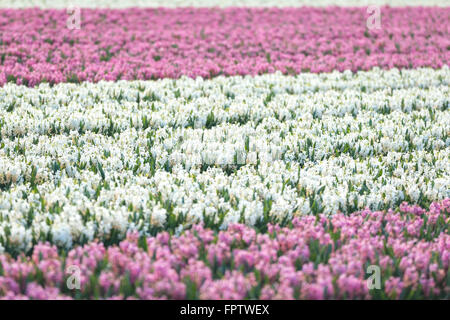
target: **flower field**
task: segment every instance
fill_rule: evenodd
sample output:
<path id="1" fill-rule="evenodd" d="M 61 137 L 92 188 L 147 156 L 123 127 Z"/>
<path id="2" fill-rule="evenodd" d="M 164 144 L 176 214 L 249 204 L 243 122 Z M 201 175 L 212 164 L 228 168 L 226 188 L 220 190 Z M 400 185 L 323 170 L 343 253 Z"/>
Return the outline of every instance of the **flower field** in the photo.
<path id="1" fill-rule="evenodd" d="M 352 1 L 317 1 L 314 7 L 303 1 L 176 1 L 166 4 L 161 1 L 80 1 L 80 29 L 67 28 L 69 1 L 4 1 L 0 6 L 0 298 L 7 299 L 450 299 L 450 8 L 445 1 L 410 1 L 414 6 L 398 1 L 380 1 L 381 29 L 368 29 L 366 6 L 358 6 Z M 368 287 L 368 267 L 380 268 L 379 288 Z M 75 290 L 68 285 L 72 270 L 78 270 L 78 286 Z"/>
<path id="2" fill-rule="evenodd" d="M 450 61 L 450 40 L 448 26 L 443 21 L 449 21 L 450 8 L 425 8 L 419 7 L 397 8 L 383 7 L 383 28 L 370 30 L 366 26 L 367 13 L 365 8 L 325 8 L 200 8 L 194 10 L 190 8 L 124 9 L 83 9 L 79 15 L 85 17 L 79 31 L 66 28 L 67 12 L 63 10 L 51 10 L 43 11 L 38 9 L 4 10 L 0 11 L 0 32 L 4 33 L 0 50 L 2 69 L 0 73 L 0 85 L 10 82 L 32 86 L 42 82 L 54 83 L 110 80 L 144 80 L 164 78 L 177 78 L 182 75 L 206 77 L 271 73 L 278 70 L 285 74 L 314 73 L 349 70 L 353 71 L 368 70 L 376 66 L 386 69 L 397 68 L 441 67 Z"/>
<path id="3" fill-rule="evenodd" d="M 449 224 L 450 199 L 432 204 L 428 211 L 416 206 L 401 205 L 399 212 L 389 211 L 385 213 L 367 210 L 347 216 L 343 214 L 295 217 L 287 227 L 268 225 L 265 234 L 240 224 L 232 226 L 225 231 L 215 231 L 197 225 L 177 238 L 164 231 L 155 237 L 141 238 L 135 232 L 118 244 L 106 248 L 102 242 L 93 242 L 71 250 L 64 254 L 58 254 L 57 248 L 47 243 L 36 245 L 30 258 L 13 258 L 0 256 L 3 275 L 0 279 L 0 289 L 6 299 L 32 298 L 37 299 L 89 298 L 185 299 L 291 299 L 295 298 L 318 299 L 334 298 L 341 299 L 389 298 L 448 298 L 448 279 L 450 235 L 442 232 Z M 369 292 L 364 278 L 366 265 L 377 263 L 382 267 L 384 290 Z M 79 266 L 81 270 L 81 290 L 73 292 L 65 287 L 64 268 L 67 264 Z"/>

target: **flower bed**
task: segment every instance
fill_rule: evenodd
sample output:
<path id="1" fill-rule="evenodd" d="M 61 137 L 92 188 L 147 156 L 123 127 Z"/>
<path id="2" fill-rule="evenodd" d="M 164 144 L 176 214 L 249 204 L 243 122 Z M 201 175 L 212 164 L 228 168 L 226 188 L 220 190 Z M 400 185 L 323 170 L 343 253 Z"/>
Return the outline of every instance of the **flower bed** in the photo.
<path id="1" fill-rule="evenodd" d="M 194 223 L 203 222 L 207 228 L 225 228 L 231 223 L 242 223 L 262 229 L 269 223 L 286 223 L 298 215 L 341 212 L 348 213 L 368 207 L 374 210 L 386 209 L 408 201 L 428 206 L 431 202 L 449 197 L 449 94 L 450 70 L 446 67 L 440 70 L 423 69 L 400 72 L 396 70 L 352 73 L 310 74 L 293 77 L 276 74 L 253 77 L 220 77 L 212 80 L 188 79 L 132 82 L 43 85 L 33 88 L 7 84 L 0 93 L 1 136 L 0 167 L 0 244 L 10 252 L 30 250 L 37 241 L 48 241 L 66 248 L 98 238 L 110 243 L 118 243 L 128 231 L 136 230 L 148 235 L 164 230 L 178 232 Z"/>
<path id="2" fill-rule="evenodd" d="M 171 1 L 163 0 L 4 0 L 0 3 L 0 7 L 9 8 L 24 8 L 29 7 L 52 8 L 67 8 L 73 6 L 92 8 L 116 8 L 139 7 L 237 7 L 291 7 L 314 6 L 367 6 L 371 5 L 408 6 L 448 6 L 448 0 L 317 0 L 313 1 L 309 0 L 169 0 Z"/>
<path id="3" fill-rule="evenodd" d="M 450 64 L 450 37 L 448 28 L 442 28 L 450 13 L 450 8 L 429 7 L 383 8 L 381 14 L 383 28 L 370 30 L 365 26 L 368 15 L 365 8 L 348 8 L 329 7 L 325 8 L 215 8 L 141 9 L 135 8 L 118 10 L 100 9 L 82 9 L 80 15 L 80 30 L 72 30 L 67 27 L 69 16 L 66 10 L 0 9 L 0 85 L 10 82 L 32 86 L 42 82 L 56 83 L 67 82 L 169 78 L 178 78 L 183 75 L 191 77 L 201 76 L 206 77 L 271 73 L 278 70 L 286 74 L 329 72 L 335 70 L 368 70 L 376 66 L 386 69 L 395 67 L 400 68 L 439 67 Z"/>
<path id="4" fill-rule="evenodd" d="M 31 257 L 20 256 L 14 259 L 7 255 L 0 255 L 0 297 L 8 299 L 62 299 L 66 298 L 111 299 L 246 299 L 330 299 L 398 299 L 449 298 L 450 236 L 447 231 L 450 221 L 450 198 L 440 203 L 433 203 L 428 210 L 404 204 L 396 211 L 390 210 L 386 212 L 365 210 L 347 216 L 343 214 L 297 217 L 286 227 L 268 225 L 268 232 L 263 234 L 243 225 L 231 225 L 227 230 L 219 232 L 197 225 L 177 238 L 164 231 L 155 237 L 144 238 L 132 233 L 118 245 L 106 248 L 101 242 L 94 242 L 75 248 L 64 254 L 59 254 L 55 246 L 40 244 L 34 247 Z M 379 267 L 381 277 L 379 290 L 368 288 L 369 266 Z M 79 289 L 69 290 L 67 284 L 73 271 L 66 270 L 78 270 L 80 276 Z"/>

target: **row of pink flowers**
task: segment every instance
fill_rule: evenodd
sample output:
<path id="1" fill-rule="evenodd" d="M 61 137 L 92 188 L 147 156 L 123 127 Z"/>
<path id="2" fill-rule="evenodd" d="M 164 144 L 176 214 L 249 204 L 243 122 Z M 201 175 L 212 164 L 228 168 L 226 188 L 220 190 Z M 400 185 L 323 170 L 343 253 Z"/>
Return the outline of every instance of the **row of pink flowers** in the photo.
<path id="1" fill-rule="evenodd" d="M 381 8 L 381 29 L 368 29 L 366 8 L 305 8 L 233 8 L 123 9 L 119 10 L 103 9 L 82 9 L 80 13 L 80 29 L 68 29 L 68 23 L 73 26 L 76 16 L 70 16 L 66 10 L 41 10 L 36 8 L 19 10 L 0 9 L 0 85 L 11 82 L 33 86 L 41 82 L 52 83 L 127 79 L 177 78 L 183 75 L 192 77 L 201 76 L 260 74 L 279 70 L 284 73 L 295 74 L 302 72 L 328 72 L 334 70 L 368 70 L 375 66 L 386 68 L 414 68 L 427 66 L 437 68 L 450 63 L 450 8 L 425 7 Z"/>
<path id="2" fill-rule="evenodd" d="M 438 203 L 432 203 L 428 210 L 404 204 L 396 211 L 390 210 L 386 212 L 365 210 L 348 215 L 338 213 L 332 217 L 318 216 L 296 217 L 288 227 L 269 225 L 268 232 L 263 234 L 243 225 L 232 225 L 226 231 L 215 232 L 198 225 L 176 237 L 163 232 L 154 237 L 141 237 L 131 233 L 121 244 L 106 247 L 101 243 L 95 242 L 74 248 L 67 253 L 60 253 L 55 246 L 46 243 L 36 245 L 31 256 L 12 257 L 7 254 L 0 255 L 0 297 L 8 299 L 103 298 L 178 299 L 240 299 L 249 298 L 272 299 L 326 299 L 330 298 L 359 299 L 375 298 L 388 299 L 449 298 L 450 237 L 448 228 L 450 221 L 450 198 Z M 369 265 L 380 267 L 380 288 L 368 289 Z M 79 289 L 69 289 L 67 281 L 73 285 L 74 269 L 79 271 Z"/>

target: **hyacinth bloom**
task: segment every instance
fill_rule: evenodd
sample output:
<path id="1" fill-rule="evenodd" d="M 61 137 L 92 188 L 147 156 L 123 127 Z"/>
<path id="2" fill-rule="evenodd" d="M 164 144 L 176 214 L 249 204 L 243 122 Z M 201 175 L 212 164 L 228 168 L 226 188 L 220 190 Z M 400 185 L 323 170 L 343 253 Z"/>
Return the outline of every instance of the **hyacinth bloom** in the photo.
<path id="1" fill-rule="evenodd" d="M 321 73 L 336 70 L 367 70 L 376 66 L 387 69 L 395 67 L 399 68 L 440 67 L 450 62 L 450 39 L 448 22 L 450 13 L 449 7 L 413 7 L 399 8 L 383 7 L 381 11 L 382 29 L 368 29 L 366 22 L 368 15 L 365 8 L 341 8 L 337 7 L 305 8 L 170 8 L 83 9 L 80 14 L 80 29 L 67 28 L 68 18 L 67 10 L 47 9 L 0 9 L 0 85 L 10 82 L 32 86 L 42 82 L 50 83 L 132 79 L 177 78 L 183 75 L 191 77 L 211 77 L 221 75 L 253 75 L 273 72 L 278 70 L 286 74 L 297 74 L 303 72 Z"/>
<path id="2" fill-rule="evenodd" d="M 76 247 L 64 254 L 48 243 L 42 243 L 35 246 L 30 256 L 20 255 L 14 258 L 6 254 L 0 256 L 0 297 L 8 299 L 68 299 L 72 298 L 107 299 L 244 299 L 248 298 L 269 299 L 428 299 L 449 297 L 450 236 L 448 230 L 450 219 L 450 198 L 431 204 L 428 210 L 404 203 L 397 210 L 377 211 L 365 210 L 348 215 L 338 213 L 329 218 L 323 215 L 296 217 L 288 226 L 268 225 L 266 234 L 236 223 L 219 232 L 196 225 L 177 237 L 163 231 L 154 237 L 141 237 L 136 233 L 128 234 L 127 239 L 116 245 L 108 246 L 96 241 Z M 380 269 L 379 289 L 369 286 L 370 266 Z M 74 274 L 79 276 L 78 290 L 68 285 Z"/>

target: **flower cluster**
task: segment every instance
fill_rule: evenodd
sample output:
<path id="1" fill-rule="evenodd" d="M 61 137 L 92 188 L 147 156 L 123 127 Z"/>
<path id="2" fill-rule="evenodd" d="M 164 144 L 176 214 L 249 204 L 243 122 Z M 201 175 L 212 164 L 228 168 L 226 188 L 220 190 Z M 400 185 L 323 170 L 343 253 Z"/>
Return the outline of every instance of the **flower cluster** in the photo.
<path id="1" fill-rule="evenodd" d="M 399 68 L 440 67 L 450 64 L 450 34 L 446 25 L 450 11 L 448 7 L 413 7 L 401 8 L 383 7 L 381 11 L 382 29 L 368 29 L 366 22 L 369 15 L 364 8 L 349 8 L 331 7 L 319 8 L 303 7 L 299 8 L 145 8 L 134 8 L 117 10 L 105 9 L 83 9 L 80 13 L 80 29 L 69 29 L 68 22 L 71 18 L 65 10 L 16 9 L 0 9 L 0 85 L 10 82 L 32 86 L 44 82 L 52 83 L 110 80 L 124 80 L 166 78 L 178 78 L 183 75 L 191 77 L 212 77 L 220 75 L 254 75 L 279 71 L 285 74 L 312 73 L 351 70 L 369 70 L 376 66 L 386 69 L 395 67 Z"/>
<path id="2" fill-rule="evenodd" d="M 264 299 L 398 299 L 449 298 L 450 237 L 448 230 L 450 219 L 450 198 L 438 203 L 431 203 L 429 211 L 402 203 L 399 210 L 377 211 L 364 210 L 347 216 L 341 213 L 328 217 L 323 215 L 295 217 L 287 228 L 269 224 L 267 233 L 260 233 L 244 225 L 235 224 L 220 233 L 197 224 L 178 237 L 163 232 L 154 237 L 140 237 L 135 233 L 130 233 L 126 240 L 117 245 L 106 247 L 101 243 L 95 242 L 73 248 L 65 255 L 59 255 L 56 247 L 47 243 L 35 245 L 31 257 L 0 255 L 0 299 L 63 299 L 67 298 L 86 299 Z M 371 282 L 371 269 L 377 270 L 379 278 Z M 69 287 L 68 283 L 79 287 Z"/>
<path id="3" fill-rule="evenodd" d="M 218 77 L 210 80 L 183 78 L 177 80 L 101 82 L 97 83 L 42 85 L 33 88 L 7 84 L 0 94 L 0 244 L 10 253 L 30 250 L 38 241 L 45 241 L 66 248 L 98 238 L 106 243 L 118 243 L 131 230 L 147 236 L 163 230 L 178 233 L 196 223 L 202 222 L 211 229 L 226 228 L 229 224 L 241 223 L 263 230 L 268 223 L 286 224 L 295 216 L 324 213 L 328 215 L 340 212 L 348 213 L 368 207 L 374 210 L 386 209 L 407 201 L 425 206 L 450 196 L 450 152 L 449 67 L 436 70 L 429 69 L 334 73 L 287 76 L 277 73 L 254 77 Z"/>
<path id="4" fill-rule="evenodd" d="M 42 8 L 66 8 L 71 6 L 97 8 L 101 7 L 112 8 L 143 7 L 291 7 L 314 6 L 361 6 L 378 5 L 401 6 L 449 6 L 448 0 L 317 0 L 313 1 L 309 0 L 169 0 L 171 1 L 163 0 L 2 0 L 0 7 L 11 8 L 39 7 Z"/>

